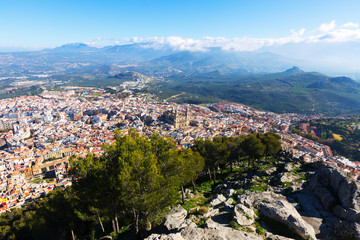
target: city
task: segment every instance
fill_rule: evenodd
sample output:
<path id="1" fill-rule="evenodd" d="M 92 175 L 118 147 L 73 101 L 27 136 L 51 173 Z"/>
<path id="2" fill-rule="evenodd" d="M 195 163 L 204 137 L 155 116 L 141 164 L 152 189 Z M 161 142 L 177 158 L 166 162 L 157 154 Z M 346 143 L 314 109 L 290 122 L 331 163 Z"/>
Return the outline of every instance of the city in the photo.
<path id="1" fill-rule="evenodd" d="M 84 157 L 90 153 L 98 156 L 102 154 L 102 145 L 114 142 L 114 129 L 118 129 L 125 134 L 132 128 L 142 134 L 148 135 L 155 133 L 170 137 L 175 140 L 179 148 L 189 148 L 195 139 L 211 139 L 216 136 L 236 136 L 273 131 L 281 136 L 283 149 L 308 162 L 319 161 L 343 168 L 354 179 L 358 179 L 360 162 L 353 162 L 341 156 L 333 156 L 331 149 L 326 146 L 289 132 L 289 128 L 292 123 L 303 120 L 320 119 L 320 116 L 309 116 L 298 114 L 280 114 L 258 111 L 242 104 L 226 102 L 204 105 L 184 104 L 156 101 L 156 97 L 149 94 L 140 94 L 120 99 L 102 89 L 73 87 L 67 87 L 62 92 L 46 91 L 40 96 L 26 96 L 0 100 L 0 146 L 0 213 L 7 211 L 12 208 L 21 206 L 25 203 L 44 196 L 56 188 L 65 188 L 71 185 L 71 180 L 68 175 L 70 165 L 69 161 L 71 157 Z"/>

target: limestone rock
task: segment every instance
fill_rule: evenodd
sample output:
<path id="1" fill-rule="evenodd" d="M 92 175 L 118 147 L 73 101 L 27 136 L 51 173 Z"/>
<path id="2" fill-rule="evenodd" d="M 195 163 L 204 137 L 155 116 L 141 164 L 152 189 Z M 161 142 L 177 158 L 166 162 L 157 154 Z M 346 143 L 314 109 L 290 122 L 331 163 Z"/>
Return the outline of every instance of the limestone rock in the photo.
<path id="1" fill-rule="evenodd" d="M 341 219 L 351 221 L 359 222 L 360 218 L 360 213 L 352 209 L 346 209 L 340 206 L 340 205 L 336 205 L 333 211 L 335 215 L 339 217 Z"/>
<path id="2" fill-rule="evenodd" d="M 219 213 L 219 209 L 210 207 L 208 210 L 208 212 L 204 214 L 204 218 L 205 217 L 209 218 Z"/>
<path id="3" fill-rule="evenodd" d="M 227 189 L 225 192 L 225 196 L 228 198 L 232 196 L 235 192 L 235 190 L 233 189 Z"/>
<path id="4" fill-rule="evenodd" d="M 292 182 L 299 178 L 299 177 L 294 174 L 295 173 L 289 172 L 282 172 L 284 173 L 280 173 L 279 176 L 279 181 L 282 183 L 288 182 Z"/>
<path id="5" fill-rule="evenodd" d="M 347 221 L 343 221 L 337 223 L 334 230 L 336 235 L 341 239 L 349 239 L 360 240 L 360 224 L 355 222 Z"/>
<path id="6" fill-rule="evenodd" d="M 216 206 L 217 206 L 225 201 L 227 199 L 221 194 L 217 194 L 217 196 L 216 194 L 210 203 L 210 205 L 215 207 Z"/>
<path id="7" fill-rule="evenodd" d="M 152 234 L 148 237 L 143 240 L 184 240 L 184 239 L 181 235 L 180 233 L 175 233 L 177 234 Z"/>
<path id="8" fill-rule="evenodd" d="M 266 174 L 270 175 L 278 170 L 277 169 L 276 167 L 272 167 L 270 168 L 265 170 Z"/>
<path id="9" fill-rule="evenodd" d="M 312 189 L 319 198 L 325 210 L 326 209 L 328 211 L 332 211 L 333 208 L 337 205 L 337 201 L 333 194 L 325 187 L 321 186 L 316 186 Z"/>
<path id="10" fill-rule="evenodd" d="M 308 223 L 304 221 L 300 215 L 296 210 L 290 203 L 286 201 L 287 200 L 279 195 L 271 198 L 268 197 L 264 199 L 259 198 L 255 203 L 259 210 L 261 214 L 275 221 L 279 222 L 283 224 L 296 233 L 304 239 L 308 239 L 309 236 L 311 240 L 312 239 L 316 239 L 314 229 Z M 277 195 L 273 194 L 272 196 Z"/>
<path id="11" fill-rule="evenodd" d="M 164 224 L 167 229 L 170 230 L 176 229 L 180 227 L 180 226 L 184 221 L 187 215 L 187 211 L 179 205 L 178 206 L 171 209 L 170 213 L 167 214 L 165 223 Z"/>
<path id="12" fill-rule="evenodd" d="M 273 234 L 269 234 L 269 236 L 266 236 L 266 239 L 269 240 L 294 240 L 293 238 L 289 238 L 282 236 Z"/>
<path id="13" fill-rule="evenodd" d="M 343 208 L 348 209 L 353 209 L 356 211 L 360 212 L 360 183 L 352 179 L 348 178 L 346 173 L 341 169 L 336 168 L 328 166 L 324 166 L 316 171 L 316 172 L 310 179 L 310 185 L 314 192 L 321 199 L 324 193 L 330 197 L 331 192 L 335 193 L 338 196 L 332 196 L 340 200 L 340 204 Z M 330 210 L 329 206 L 326 206 L 326 201 L 322 201 L 326 209 Z M 325 193 L 323 187 L 329 190 L 330 193 Z"/>
<path id="14" fill-rule="evenodd" d="M 231 208 L 234 206 L 232 205 L 234 200 L 231 198 L 227 199 L 224 203 L 225 207 Z"/>
<path id="15" fill-rule="evenodd" d="M 192 228 L 190 227 L 186 228 L 182 231 L 181 232 L 181 236 L 182 236 L 184 240 L 239 240 L 261 240 L 263 239 L 259 236 L 251 233 L 247 233 L 233 229 L 228 227 L 224 227 L 220 226 L 220 227 L 216 229 L 212 229 Z"/>
<path id="16" fill-rule="evenodd" d="M 284 167 L 284 170 L 289 172 L 301 166 L 299 165 L 301 164 L 296 164 L 292 162 L 288 163 L 286 163 Z"/>
<path id="17" fill-rule="evenodd" d="M 254 211 L 250 208 L 249 208 L 242 204 L 236 204 L 234 208 L 234 218 L 240 226 L 247 226 L 253 224 L 255 220 L 255 215 Z"/>
<path id="18" fill-rule="evenodd" d="M 216 221 L 215 223 L 211 218 L 209 219 L 205 222 L 205 228 L 214 229 L 220 228 L 221 227 L 220 224 L 219 225 Z"/>

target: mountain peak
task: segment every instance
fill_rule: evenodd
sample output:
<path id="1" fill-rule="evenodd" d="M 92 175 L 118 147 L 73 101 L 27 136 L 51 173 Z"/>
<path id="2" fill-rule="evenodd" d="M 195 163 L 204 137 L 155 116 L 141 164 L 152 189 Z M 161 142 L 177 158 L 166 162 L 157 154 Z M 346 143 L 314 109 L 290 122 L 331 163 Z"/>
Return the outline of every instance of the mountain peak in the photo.
<path id="1" fill-rule="evenodd" d="M 93 51 L 98 49 L 93 47 L 92 47 L 84 43 L 68 43 L 70 44 L 65 44 L 59 47 L 57 47 L 53 49 L 51 49 L 51 51 L 60 52 L 74 52 L 89 51 Z"/>
<path id="2" fill-rule="evenodd" d="M 300 67 L 294 66 L 291 68 L 286 70 L 285 73 L 294 73 L 292 74 L 300 73 L 304 73 L 304 71 L 299 68 Z"/>

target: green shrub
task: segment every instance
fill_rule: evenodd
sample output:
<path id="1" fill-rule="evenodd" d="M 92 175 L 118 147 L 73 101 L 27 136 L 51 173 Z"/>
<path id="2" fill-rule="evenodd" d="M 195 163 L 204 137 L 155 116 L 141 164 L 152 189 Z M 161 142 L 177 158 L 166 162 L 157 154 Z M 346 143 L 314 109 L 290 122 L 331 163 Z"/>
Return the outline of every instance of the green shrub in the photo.
<path id="1" fill-rule="evenodd" d="M 198 227 L 200 228 L 204 228 L 205 223 L 208 219 L 209 218 L 205 217 L 201 219 L 197 224 Z"/>
<path id="2" fill-rule="evenodd" d="M 231 222 L 230 220 L 229 226 L 234 229 L 237 230 L 241 229 L 240 228 L 240 226 L 236 221 L 232 220 Z"/>
<path id="3" fill-rule="evenodd" d="M 261 226 L 260 222 L 255 222 L 256 228 L 256 232 L 260 235 L 265 235 L 265 231 L 263 227 Z"/>
<path id="4" fill-rule="evenodd" d="M 200 215 L 204 215 L 204 214 L 208 213 L 209 207 L 205 206 L 203 206 L 199 208 L 198 212 Z"/>

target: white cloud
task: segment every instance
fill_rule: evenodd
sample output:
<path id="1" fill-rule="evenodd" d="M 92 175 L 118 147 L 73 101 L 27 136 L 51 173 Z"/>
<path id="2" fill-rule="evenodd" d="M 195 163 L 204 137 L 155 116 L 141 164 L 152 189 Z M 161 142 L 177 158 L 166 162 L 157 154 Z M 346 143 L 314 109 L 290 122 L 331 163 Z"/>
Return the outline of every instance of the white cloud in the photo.
<path id="1" fill-rule="evenodd" d="M 336 26 L 335 20 L 333 20 L 329 23 L 325 23 L 321 24 L 318 28 L 318 31 L 322 32 L 320 33 L 325 33 L 330 31 L 334 29 Z"/>
<path id="2" fill-rule="evenodd" d="M 342 25 L 341 28 L 359 28 L 359 24 L 351 22 L 349 22 L 347 23 Z"/>
<path id="3" fill-rule="evenodd" d="M 290 30 L 290 34 L 288 36 L 279 38 L 253 38 L 249 37 L 231 38 L 206 36 L 200 39 L 184 38 L 178 36 L 160 37 L 150 37 L 146 38 L 136 37 L 123 39 L 111 38 L 105 38 L 99 37 L 86 43 L 92 46 L 101 47 L 107 45 L 116 45 L 137 43 L 141 43 L 141 46 L 145 48 L 152 48 L 156 49 L 169 48 L 176 50 L 201 51 L 205 51 L 211 47 L 217 47 L 224 50 L 247 51 L 252 51 L 263 47 L 291 43 L 310 42 L 333 42 L 356 41 L 360 41 L 360 28 L 358 23 L 350 22 L 337 26 L 335 20 L 334 20 L 329 23 L 324 23 L 322 24 L 314 30 L 309 31 L 304 28 L 297 30 Z"/>
<path id="4" fill-rule="evenodd" d="M 304 28 L 301 29 L 297 31 L 292 29 L 291 32 L 293 37 L 297 37 L 301 36 L 305 33 L 306 29 Z"/>

